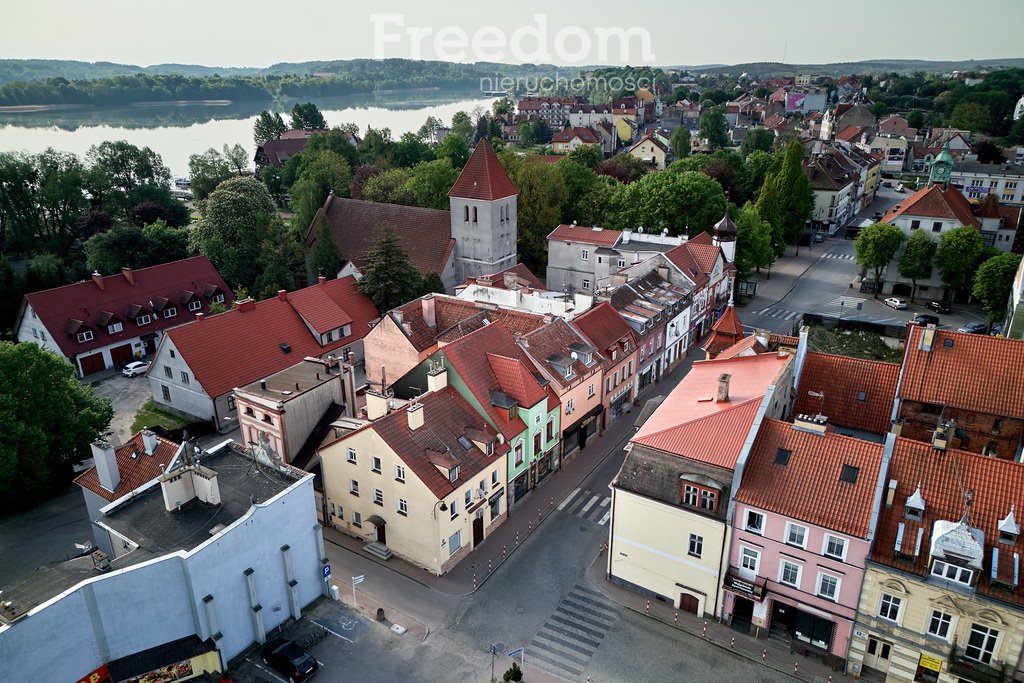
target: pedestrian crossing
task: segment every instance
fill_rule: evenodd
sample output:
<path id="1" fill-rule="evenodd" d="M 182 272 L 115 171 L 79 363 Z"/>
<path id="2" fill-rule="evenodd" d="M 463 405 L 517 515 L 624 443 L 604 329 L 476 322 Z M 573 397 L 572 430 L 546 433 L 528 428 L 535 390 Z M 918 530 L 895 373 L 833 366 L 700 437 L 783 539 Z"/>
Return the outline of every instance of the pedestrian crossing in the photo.
<path id="1" fill-rule="evenodd" d="M 754 312 L 754 314 L 770 318 L 778 319 L 791 320 L 801 316 L 803 313 L 800 311 L 795 311 L 787 309 L 773 309 L 772 307 L 768 307 Z"/>
<path id="2" fill-rule="evenodd" d="M 525 656 L 534 664 L 564 678 L 578 680 L 607 633 L 620 616 L 615 606 L 601 593 L 577 584 L 569 591 L 526 648 Z"/>
<path id="3" fill-rule="evenodd" d="M 588 489 L 576 488 L 558 505 L 557 509 L 606 527 L 611 515 L 609 496 L 592 492 Z"/>
<path id="4" fill-rule="evenodd" d="M 855 261 L 856 259 L 855 254 L 844 253 L 840 252 L 828 252 L 824 254 L 823 253 L 822 258 L 834 259 L 839 260 L 846 260 Z"/>

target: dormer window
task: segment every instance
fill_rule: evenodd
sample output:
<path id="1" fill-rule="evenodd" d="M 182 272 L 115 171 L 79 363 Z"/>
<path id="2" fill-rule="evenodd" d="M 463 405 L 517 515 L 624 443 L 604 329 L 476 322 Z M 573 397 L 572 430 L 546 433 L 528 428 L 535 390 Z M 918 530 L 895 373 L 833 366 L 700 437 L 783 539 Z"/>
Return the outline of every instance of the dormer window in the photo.
<path id="1" fill-rule="evenodd" d="M 905 506 L 905 518 L 918 521 L 922 520 L 925 507 L 925 501 L 922 496 L 920 484 L 918 484 L 914 492 L 907 500 Z"/>
<path id="2" fill-rule="evenodd" d="M 953 564 L 940 560 L 934 560 L 932 566 L 931 575 L 959 583 L 967 586 L 971 586 L 974 572 L 970 569 Z"/>
<path id="3" fill-rule="evenodd" d="M 452 484 L 457 481 L 459 474 L 459 468 L 460 467 L 456 466 L 449 470 L 449 480 Z"/>
<path id="4" fill-rule="evenodd" d="M 998 525 L 999 537 L 999 542 L 1006 544 L 1016 544 L 1020 531 L 1019 525 L 1015 520 L 1015 506 L 1012 504 L 1008 515 L 1000 521 Z"/>
<path id="5" fill-rule="evenodd" d="M 90 341 L 93 339 L 93 333 L 90 329 L 77 333 L 77 338 L 78 342 L 82 343 Z"/>
<path id="6" fill-rule="evenodd" d="M 201 309 L 202 305 L 201 301 L 195 300 L 188 303 L 188 311 L 197 311 Z"/>
<path id="7" fill-rule="evenodd" d="M 151 316 L 148 314 L 143 314 L 136 317 L 136 322 L 138 326 L 142 326 L 151 323 Z"/>
<path id="8" fill-rule="evenodd" d="M 120 321 L 115 323 L 111 324 L 107 327 L 108 334 L 112 335 L 121 332 L 123 329 L 123 325 Z"/>

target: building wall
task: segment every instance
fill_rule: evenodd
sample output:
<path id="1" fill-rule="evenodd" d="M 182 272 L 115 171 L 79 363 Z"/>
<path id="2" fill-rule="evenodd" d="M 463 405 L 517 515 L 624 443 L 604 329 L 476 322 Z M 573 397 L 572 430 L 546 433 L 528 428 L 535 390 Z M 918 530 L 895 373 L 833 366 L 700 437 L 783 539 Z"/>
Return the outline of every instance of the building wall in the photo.
<path id="1" fill-rule="evenodd" d="M 951 670 L 949 655 L 954 638 L 959 646 L 966 646 L 973 623 L 999 630 L 992 659 L 1006 663 L 1008 672 L 1012 675 L 1019 659 L 1024 641 L 1024 615 L 1021 610 L 1001 602 L 978 597 L 967 593 L 945 590 L 916 576 L 871 563 L 867 567 L 847 668 L 848 674 L 861 675 L 868 653 L 869 637 L 892 645 L 886 682 L 914 681 L 922 655 L 941 661 L 938 683 L 956 683 L 963 680 L 974 680 L 969 674 L 955 675 Z M 926 634 L 933 610 L 939 610 L 953 616 L 947 639 Z M 896 623 L 879 616 L 881 601 L 884 594 L 900 598 L 902 603 Z"/>
<path id="2" fill-rule="evenodd" d="M 284 492 L 253 507 L 244 517 L 191 551 L 182 551 L 88 579 L 31 611 L 28 616 L 11 625 L 0 626 L 0 661 L 4 662 L 4 679 L 15 681 L 73 681 L 112 660 L 194 634 L 204 640 L 213 636 L 203 599 L 212 596 L 221 638 L 217 643 L 225 663 L 258 639 L 244 571 L 252 567 L 265 632 L 292 616 L 280 547 L 289 545 L 299 605 L 306 606 L 322 594 L 322 541 L 314 507 L 312 478 L 310 474 Z M 46 651 L 60 656 L 40 656 L 40 645 L 46 643 Z"/>
<path id="3" fill-rule="evenodd" d="M 555 389 L 559 394 L 561 409 L 560 423 L 563 431 L 573 427 L 590 411 L 602 402 L 602 390 L 603 374 L 599 364 L 591 373 L 581 379 L 578 375 L 573 381 L 579 382 L 566 390 Z M 570 413 L 568 405 L 571 400 L 573 405 Z M 589 392 L 592 385 L 593 395 Z"/>
<path id="4" fill-rule="evenodd" d="M 186 360 L 178 351 L 170 337 L 165 336 L 158 348 L 147 376 L 150 386 L 155 406 L 172 412 L 200 419 L 212 419 L 215 415 L 214 402 L 196 379 Z M 170 400 L 165 399 L 162 391 L 165 386 L 169 392 Z"/>
<path id="5" fill-rule="evenodd" d="M 546 284 L 553 291 L 562 291 L 567 288 L 571 290 L 581 289 L 590 292 L 594 291 L 596 280 L 597 257 L 596 253 L 597 245 L 581 242 L 571 242 L 562 240 L 550 239 L 548 243 L 548 264 L 546 274 Z M 584 239 L 589 228 L 579 225 L 580 237 Z M 589 286 L 583 286 L 589 282 Z"/>
<path id="6" fill-rule="evenodd" d="M 46 329 L 41 319 L 39 319 L 32 306 L 26 302 L 24 311 L 17 331 L 16 338 L 18 342 L 26 342 L 33 343 L 56 354 L 62 358 L 68 360 L 54 339 L 52 331 Z M 80 373 L 81 369 L 75 364 L 76 371 Z M 107 360 L 109 361 L 109 354 Z"/>
<path id="7" fill-rule="evenodd" d="M 1013 171 L 1003 171 L 1004 166 L 993 164 L 991 170 L 981 171 L 968 171 L 954 167 L 950 176 L 951 183 L 962 187 L 964 195 L 970 199 L 983 199 L 989 194 L 995 194 L 1000 203 L 1018 206 L 1024 205 L 1024 168 L 1018 167 Z M 969 188 L 980 188 L 974 190 Z"/>
<path id="8" fill-rule="evenodd" d="M 429 355 L 430 350 L 420 353 L 413 347 L 405 333 L 390 315 L 385 314 L 377 325 L 373 327 L 364 339 L 364 345 L 367 381 L 372 388 L 380 389 L 382 365 L 386 374 L 387 383 L 391 384 L 414 368 Z"/>
<path id="9" fill-rule="evenodd" d="M 451 235 L 456 241 L 456 266 L 459 282 L 471 277 L 492 274 L 515 265 L 517 261 L 517 198 L 512 196 L 492 201 L 477 200 L 455 197 L 450 198 Z M 507 211 L 508 219 L 501 220 Z"/>
<path id="10" fill-rule="evenodd" d="M 730 545 L 729 528 L 725 521 L 708 517 L 616 488 L 612 488 L 612 527 L 610 531 L 608 570 L 612 577 L 666 598 L 679 608 L 683 592 L 698 598 L 698 614 L 710 616 L 718 614 L 722 599 L 720 560 Z M 687 553 L 690 533 L 704 537 L 701 557 L 695 557 Z"/>
<path id="11" fill-rule="evenodd" d="M 959 437 L 954 434 L 949 434 L 949 446 L 971 452 L 992 454 L 999 458 L 1013 460 L 1017 459 L 1024 434 L 1024 420 L 943 406 L 941 414 L 942 420 L 952 420 L 956 422 L 956 428 L 964 433 L 964 437 Z M 900 400 L 898 417 L 903 419 L 901 436 L 919 441 L 930 442 L 941 416 L 933 408 L 929 411 L 927 405 L 916 401 Z"/>

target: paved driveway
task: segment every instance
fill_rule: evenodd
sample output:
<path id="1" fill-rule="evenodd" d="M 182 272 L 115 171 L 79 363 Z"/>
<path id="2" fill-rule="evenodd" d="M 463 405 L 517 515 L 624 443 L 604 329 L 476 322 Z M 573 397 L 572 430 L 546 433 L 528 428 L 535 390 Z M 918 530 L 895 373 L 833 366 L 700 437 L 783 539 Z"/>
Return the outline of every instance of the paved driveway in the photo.
<path id="1" fill-rule="evenodd" d="M 151 397 L 150 386 L 145 376 L 138 376 L 130 378 L 125 377 L 118 372 L 100 380 L 98 385 L 93 387 L 95 394 L 101 397 L 108 398 L 112 401 L 114 415 L 110 426 L 111 434 L 109 438 L 116 445 L 120 445 L 126 442 L 132 435 L 130 429 L 137 412 Z"/>

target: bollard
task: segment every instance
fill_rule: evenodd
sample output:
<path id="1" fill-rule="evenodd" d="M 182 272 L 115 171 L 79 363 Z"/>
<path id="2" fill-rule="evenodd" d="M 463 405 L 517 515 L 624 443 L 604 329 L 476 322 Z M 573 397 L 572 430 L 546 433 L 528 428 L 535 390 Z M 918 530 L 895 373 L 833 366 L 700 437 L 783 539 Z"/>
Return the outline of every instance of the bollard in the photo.
<path id="1" fill-rule="evenodd" d="M 519 543 L 519 533 L 520 532 L 516 531 L 515 536 L 515 542 L 517 546 Z"/>
<path id="2" fill-rule="evenodd" d="M 734 648 L 735 646 L 735 639 L 734 635 L 731 639 L 731 647 Z"/>
<path id="3" fill-rule="evenodd" d="M 678 625 L 678 612 L 675 612 L 674 615 L 674 620 L 673 618 L 674 625 Z"/>
<path id="4" fill-rule="evenodd" d="M 492 560 L 490 559 L 488 559 L 488 572 L 489 574 L 492 570 Z"/>
<path id="5" fill-rule="evenodd" d="M 703 624 L 703 637 L 707 639 L 707 629 L 708 625 L 706 621 Z"/>
<path id="6" fill-rule="evenodd" d="M 553 508 L 554 506 L 553 496 L 550 500 L 549 506 Z"/>
<path id="7" fill-rule="evenodd" d="M 795 662 L 794 665 L 794 675 L 796 675 L 799 673 L 799 669 L 798 662 Z"/>
<path id="8" fill-rule="evenodd" d="M 528 533 L 532 533 L 532 521 L 528 523 Z"/>
<path id="9" fill-rule="evenodd" d="M 767 650 L 768 649 L 764 649 L 762 653 L 762 661 L 763 663 L 766 662 Z"/>
<path id="10" fill-rule="evenodd" d="M 503 545 L 502 557 L 505 558 L 507 549 L 507 545 Z"/>
<path id="11" fill-rule="evenodd" d="M 476 590 L 477 586 L 477 577 L 475 573 L 473 575 L 473 587 L 474 591 Z"/>
<path id="12" fill-rule="evenodd" d="M 542 518 L 542 512 L 541 508 L 538 508 L 538 520 L 539 522 Z"/>
<path id="13" fill-rule="evenodd" d="M 645 612 L 648 614 L 649 614 L 650 610 L 650 600 L 648 600 L 647 599 Z"/>
<path id="14" fill-rule="evenodd" d="M 828 678 L 828 683 L 832 683 L 832 675 L 829 675 Z"/>

